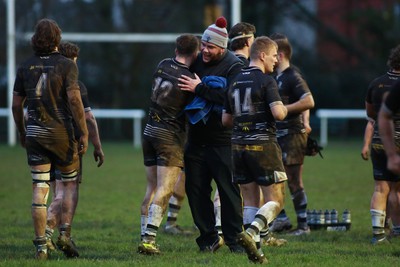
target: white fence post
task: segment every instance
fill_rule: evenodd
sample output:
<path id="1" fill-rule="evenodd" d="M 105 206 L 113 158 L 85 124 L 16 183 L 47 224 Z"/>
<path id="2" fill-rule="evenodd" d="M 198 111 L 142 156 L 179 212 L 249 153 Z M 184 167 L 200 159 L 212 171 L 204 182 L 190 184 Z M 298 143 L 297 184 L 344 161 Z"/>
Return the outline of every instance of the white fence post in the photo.
<path id="1" fill-rule="evenodd" d="M 331 118 L 341 118 L 345 119 L 356 118 L 362 119 L 363 118 L 367 118 L 365 109 L 320 109 L 316 111 L 316 116 L 320 118 L 320 142 L 322 146 L 326 146 L 328 143 L 328 119 Z"/>

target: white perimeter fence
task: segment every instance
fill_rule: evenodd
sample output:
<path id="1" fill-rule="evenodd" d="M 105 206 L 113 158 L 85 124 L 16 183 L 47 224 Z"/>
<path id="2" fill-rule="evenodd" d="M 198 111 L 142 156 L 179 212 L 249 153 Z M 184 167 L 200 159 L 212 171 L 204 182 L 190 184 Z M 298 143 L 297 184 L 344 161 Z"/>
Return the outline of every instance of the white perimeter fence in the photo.
<path id="1" fill-rule="evenodd" d="M 141 143 L 142 125 L 142 120 L 146 115 L 144 110 L 138 109 L 93 109 L 92 111 L 97 120 L 98 118 L 119 119 L 133 119 L 133 143 L 134 147 L 140 147 Z M 320 109 L 316 111 L 316 115 L 320 120 L 320 144 L 325 147 L 328 143 L 328 119 L 360 119 L 367 118 L 365 110 L 361 109 Z M 11 117 L 11 109 L 0 108 L 0 117 Z"/>
<path id="2" fill-rule="evenodd" d="M 320 144 L 325 147 L 328 143 L 328 119 L 332 118 L 341 119 L 360 119 L 367 118 L 366 111 L 362 109 L 320 109 L 316 111 L 316 115 L 320 120 Z"/>
<path id="3" fill-rule="evenodd" d="M 133 146 L 137 148 L 141 147 L 142 124 L 142 120 L 146 115 L 144 110 L 138 109 L 92 109 L 92 113 L 93 113 L 96 119 L 102 118 L 113 119 L 133 119 Z M 0 108 L 0 117 L 12 117 L 11 110 L 12 109 Z"/>

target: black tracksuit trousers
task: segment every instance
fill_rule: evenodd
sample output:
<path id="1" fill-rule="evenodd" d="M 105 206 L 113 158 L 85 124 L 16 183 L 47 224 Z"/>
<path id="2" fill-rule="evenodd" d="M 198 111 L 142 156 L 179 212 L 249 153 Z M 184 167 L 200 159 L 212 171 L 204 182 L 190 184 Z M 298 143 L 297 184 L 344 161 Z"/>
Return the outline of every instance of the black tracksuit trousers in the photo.
<path id="1" fill-rule="evenodd" d="M 202 249 L 213 244 L 217 239 L 218 233 L 215 224 L 215 220 L 213 200 L 211 195 L 213 191 L 212 186 L 212 179 L 214 179 L 220 195 L 221 207 L 221 221 L 223 234 L 226 245 L 231 246 L 236 246 L 236 235 L 243 231 L 243 208 L 239 185 L 232 183 L 232 172 L 231 149 L 230 145 L 215 146 L 188 144 L 186 148 L 184 160 L 185 164 L 186 184 L 185 183 L 187 197 L 191 210 L 194 222 L 200 232 L 200 236 L 196 239 L 198 246 Z"/>

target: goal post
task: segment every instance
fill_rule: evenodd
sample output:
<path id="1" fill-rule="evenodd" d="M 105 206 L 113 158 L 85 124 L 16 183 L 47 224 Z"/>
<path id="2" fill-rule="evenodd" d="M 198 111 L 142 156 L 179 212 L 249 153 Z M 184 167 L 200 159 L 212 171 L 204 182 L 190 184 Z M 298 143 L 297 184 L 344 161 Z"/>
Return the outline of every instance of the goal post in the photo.
<path id="1" fill-rule="evenodd" d="M 15 26 L 15 0 L 7 0 L 7 82 L 7 93 L 8 105 L 7 109 L 8 139 L 8 145 L 16 145 L 16 130 L 11 109 L 12 103 L 13 82 L 15 78 L 16 72 L 15 42 L 17 37 L 28 41 L 34 33 L 28 32 L 16 35 Z M 157 43 L 163 43 L 174 42 L 179 33 L 155 33 L 151 34 L 141 33 L 73 33 L 74 32 L 69 33 L 63 32 L 62 35 L 63 40 L 86 42 L 134 42 L 138 43 L 142 42 Z M 231 0 L 231 26 L 241 21 L 241 0 Z"/>

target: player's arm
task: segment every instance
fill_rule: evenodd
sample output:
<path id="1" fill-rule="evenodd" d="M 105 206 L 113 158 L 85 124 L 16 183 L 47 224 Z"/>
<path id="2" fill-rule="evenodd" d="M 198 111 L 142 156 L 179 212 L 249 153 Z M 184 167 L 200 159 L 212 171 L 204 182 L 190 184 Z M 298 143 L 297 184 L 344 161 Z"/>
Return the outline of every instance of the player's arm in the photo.
<path id="1" fill-rule="evenodd" d="M 310 134 L 312 130 L 311 126 L 310 125 L 310 119 L 309 121 L 310 115 L 310 111 L 309 109 L 302 112 L 303 125 L 305 129 L 307 134 Z"/>
<path id="2" fill-rule="evenodd" d="M 361 153 L 361 155 L 364 160 L 368 160 L 369 156 L 370 145 L 372 140 L 374 128 L 375 121 L 377 116 L 377 114 L 374 107 L 372 103 L 370 103 L 367 101 L 365 101 L 365 105 L 366 113 L 369 119 L 364 132 L 364 138 L 363 145 Z M 368 94 L 370 94 L 370 90 L 369 89 Z"/>
<path id="3" fill-rule="evenodd" d="M 392 112 L 390 112 L 386 107 L 384 103 L 380 110 L 378 115 L 379 131 L 382 142 L 384 146 L 385 151 L 388 158 L 387 168 L 394 173 L 400 174 L 400 155 L 396 151 L 396 146 L 394 140 L 394 125 L 392 116 Z"/>
<path id="4" fill-rule="evenodd" d="M 232 115 L 228 113 L 224 110 L 223 109 L 222 119 L 222 123 L 224 127 L 231 128 L 233 127 L 233 119 Z"/>
<path id="5" fill-rule="evenodd" d="M 303 95 L 299 100 L 291 104 L 286 105 L 286 107 L 288 111 L 288 113 L 300 113 L 306 110 L 312 109 L 314 106 L 315 105 L 313 97 L 310 93 Z"/>
<path id="6" fill-rule="evenodd" d="M 25 147 L 25 139 L 26 131 L 24 117 L 24 112 L 23 107 L 26 97 L 24 96 L 13 95 L 12 107 L 12 111 L 15 124 L 19 133 L 20 142 L 22 147 Z"/>
<path id="7" fill-rule="evenodd" d="M 280 101 L 277 101 L 270 104 L 270 108 L 273 116 L 275 119 L 280 121 L 284 119 L 287 115 L 288 111 L 285 105 Z"/>
<path id="8" fill-rule="evenodd" d="M 195 74 L 193 75 L 196 77 L 192 78 L 186 75 L 181 75 L 181 77 L 177 79 L 180 83 L 178 85 L 182 91 L 188 91 L 192 93 L 195 93 L 195 90 L 198 84 L 199 85 L 201 82 L 201 80 L 197 74 Z"/>
<path id="9" fill-rule="evenodd" d="M 102 148 L 100 137 L 98 129 L 97 122 L 92 112 L 91 111 L 87 111 L 86 113 L 85 111 L 85 116 L 90 140 L 94 147 L 94 151 L 93 153 L 95 161 L 98 162 L 97 166 L 99 167 L 103 164 L 104 160 L 104 154 Z"/>
<path id="10" fill-rule="evenodd" d="M 370 145 L 372 140 L 374 129 L 374 127 L 375 121 L 371 120 L 368 120 L 365 130 L 364 135 L 363 145 L 361 153 L 361 155 L 364 160 L 368 160 L 369 159 L 369 155 Z"/>
<path id="11" fill-rule="evenodd" d="M 219 89 L 209 87 L 207 84 L 203 83 L 197 74 L 194 74 L 196 78 L 192 78 L 190 77 L 185 75 L 181 75 L 180 79 L 178 77 L 179 83 L 178 85 L 181 90 L 191 92 L 203 98 L 208 101 L 219 104 L 223 104 L 224 102 L 225 88 L 217 88 Z"/>
<path id="12" fill-rule="evenodd" d="M 78 69 L 76 64 L 71 60 L 66 59 L 65 66 L 65 84 L 67 95 L 67 100 L 71 110 L 72 116 L 77 128 L 81 135 L 80 137 L 78 151 L 82 155 L 86 153 L 88 146 L 88 131 L 86 123 L 85 114 L 80 88 L 78 84 Z"/>
<path id="13" fill-rule="evenodd" d="M 366 113 L 368 117 L 374 120 L 376 120 L 377 116 L 377 112 L 376 112 L 374 107 L 373 104 L 366 102 L 365 103 Z"/>
<path id="14" fill-rule="evenodd" d="M 67 90 L 68 104 L 69 102 L 71 112 L 74 120 L 78 129 L 81 134 L 81 136 L 79 142 L 79 153 L 84 154 L 86 153 L 88 146 L 88 131 L 84 111 L 79 88 L 77 86 L 75 90 Z"/>

